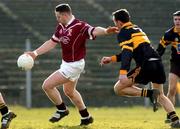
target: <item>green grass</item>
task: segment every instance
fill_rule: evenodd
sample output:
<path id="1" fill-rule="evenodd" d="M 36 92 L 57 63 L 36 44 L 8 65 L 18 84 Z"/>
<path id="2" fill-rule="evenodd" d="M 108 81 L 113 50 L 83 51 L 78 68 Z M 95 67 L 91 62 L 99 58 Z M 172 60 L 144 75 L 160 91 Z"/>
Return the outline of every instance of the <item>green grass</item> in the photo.
<path id="1" fill-rule="evenodd" d="M 70 114 L 59 122 L 53 124 L 49 122 L 48 121 L 49 118 L 55 110 L 55 108 L 38 108 L 28 109 L 21 107 L 17 106 L 13 107 L 10 108 L 18 115 L 12 122 L 10 126 L 10 129 L 167 129 L 171 127 L 169 125 L 164 123 L 164 121 L 166 114 L 164 110 L 163 109 L 159 109 L 158 111 L 154 113 L 151 108 L 137 107 L 111 108 L 107 107 L 99 108 L 88 108 L 90 112 L 93 116 L 95 120 L 93 124 L 88 126 L 82 127 L 78 126 L 80 122 L 80 118 L 79 114 L 75 108 L 69 108 L 70 112 Z M 177 113 L 180 112 L 180 108 L 177 108 Z"/>

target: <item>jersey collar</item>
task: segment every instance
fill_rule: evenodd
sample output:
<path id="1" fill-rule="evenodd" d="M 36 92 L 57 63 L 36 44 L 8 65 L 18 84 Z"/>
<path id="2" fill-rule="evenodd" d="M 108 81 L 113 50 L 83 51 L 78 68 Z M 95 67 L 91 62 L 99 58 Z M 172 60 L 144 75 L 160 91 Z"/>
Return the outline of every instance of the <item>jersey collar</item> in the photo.
<path id="1" fill-rule="evenodd" d="M 75 18 L 73 14 L 72 17 L 70 20 L 65 26 L 66 27 L 71 24 L 74 20 Z"/>
<path id="2" fill-rule="evenodd" d="M 130 22 L 127 22 L 123 24 L 122 28 L 126 27 L 127 26 L 134 25 Z"/>

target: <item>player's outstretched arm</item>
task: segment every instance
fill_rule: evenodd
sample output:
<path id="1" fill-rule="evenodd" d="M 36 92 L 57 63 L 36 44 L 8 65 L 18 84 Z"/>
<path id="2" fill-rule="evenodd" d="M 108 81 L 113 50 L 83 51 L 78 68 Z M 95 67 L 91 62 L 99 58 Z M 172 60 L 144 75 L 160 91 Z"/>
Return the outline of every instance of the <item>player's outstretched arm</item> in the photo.
<path id="1" fill-rule="evenodd" d="M 48 40 L 38 48 L 37 49 L 33 51 L 28 51 L 24 53 L 29 54 L 35 61 L 35 58 L 39 55 L 41 55 L 49 51 L 54 48 L 57 44 L 58 43 L 56 43 L 50 39 L 51 40 Z"/>
<path id="2" fill-rule="evenodd" d="M 108 35 L 109 34 L 118 33 L 119 31 L 117 27 L 110 27 L 106 28 L 100 27 L 95 27 L 94 31 L 93 32 L 94 37 L 95 36 Z"/>

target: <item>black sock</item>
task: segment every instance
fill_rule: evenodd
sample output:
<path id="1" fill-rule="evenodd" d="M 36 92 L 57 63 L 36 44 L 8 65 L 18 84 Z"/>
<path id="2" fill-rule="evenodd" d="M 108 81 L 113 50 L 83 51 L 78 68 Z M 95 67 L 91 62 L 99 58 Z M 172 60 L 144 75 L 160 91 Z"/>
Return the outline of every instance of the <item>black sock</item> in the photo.
<path id="1" fill-rule="evenodd" d="M 152 96 L 153 91 L 148 89 L 142 89 L 141 94 L 142 97 L 148 97 Z"/>
<path id="2" fill-rule="evenodd" d="M 3 103 L 1 103 L 0 106 L 0 111 L 2 115 L 4 115 L 8 113 L 8 107 Z"/>
<path id="3" fill-rule="evenodd" d="M 178 116 L 177 116 L 175 111 L 171 111 L 173 112 L 168 113 L 168 115 L 172 122 L 174 122 L 178 120 L 179 120 Z"/>
<path id="4" fill-rule="evenodd" d="M 88 117 L 89 115 L 88 110 L 87 112 L 87 108 L 86 108 L 83 110 L 79 111 L 79 112 L 82 118 L 83 117 Z"/>
<path id="5" fill-rule="evenodd" d="M 66 107 L 63 101 L 60 105 L 56 105 L 57 109 L 60 110 L 66 110 Z"/>

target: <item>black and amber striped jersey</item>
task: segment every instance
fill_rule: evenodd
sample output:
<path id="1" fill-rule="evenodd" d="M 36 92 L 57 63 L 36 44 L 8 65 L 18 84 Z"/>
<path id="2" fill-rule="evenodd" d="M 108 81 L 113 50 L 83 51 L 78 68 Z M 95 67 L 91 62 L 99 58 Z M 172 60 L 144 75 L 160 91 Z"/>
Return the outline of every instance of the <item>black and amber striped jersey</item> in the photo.
<path id="1" fill-rule="evenodd" d="M 122 52 L 118 55 L 112 56 L 112 60 L 121 61 L 120 75 L 121 74 L 127 74 L 128 70 L 129 71 L 132 58 L 135 60 L 137 66 L 142 66 L 143 62 L 150 59 L 151 58 L 159 59 L 160 58 L 157 52 L 151 47 L 150 42 L 150 41 L 147 36 L 138 26 L 131 23 L 132 22 L 126 22 L 122 27 L 117 37 L 119 45 L 121 48 Z"/>
<path id="2" fill-rule="evenodd" d="M 175 62 L 176 63 L 180 64 L 180 32 L 177 32 L 176 28 L 174 27 L 171 28 L 165 32 L 164 36 L 161 38 L 160 43 L 158 46 L 157 50 L 160 56 L 162 56 L 164 54 L 166 47 L 167 46 L 171 44 L 172 47 L 171 48 L 172 53 L 171 54 L 171 61 Z"/>

